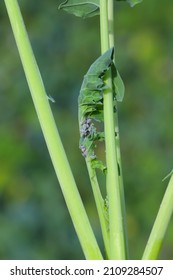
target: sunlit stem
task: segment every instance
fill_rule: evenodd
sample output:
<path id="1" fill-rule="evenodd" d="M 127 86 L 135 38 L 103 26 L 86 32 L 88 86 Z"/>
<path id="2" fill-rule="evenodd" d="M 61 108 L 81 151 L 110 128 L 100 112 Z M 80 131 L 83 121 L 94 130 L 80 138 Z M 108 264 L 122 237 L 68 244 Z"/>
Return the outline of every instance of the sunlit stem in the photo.
<path id="1" fill-rule="evenodd" d="M 103 239 L 106 253 L 106 257 L 109 258 L 110 254 L 109 239 L 108 226 L 108 222 L 107 220 L 105 207 L 104 203 L 105 203 L 101 193 L 97 178 L 96 172 L 94 168 L 92 168 L 91 161 L 91 159 L 87 157 L 86 160 L 87 167 L 89 175 L 92 188 L 96 205 L 99 218 L 100 222 Z"/>
<path id="2" fill-rule="evenodd" d="M 94 260 L 95 259 L 102 259 L 102 256 L 91 227 L 84 207 L 78 191 L 61 141 L 50 107 L 43 83 L 30 43 L 17 0 L 4 0 L 10 20 L 16 42 L 21 59 L 28 84 L 43 133 L 50 155 L 54 167 L 69 211 L 86 259 Z"/>
<path id="3" fill-rule="evenodd" d="M 161 246 L 163 242 L 164 237 L 169 223 L 173 212 L 173 175 L 172 175 L 167 188 L 161 204 L 155 221 L 148 241 L 142 258 L 144 260 L 155 260 L 157 259 L 160 252 Z"/>
<path id="4" fill-rule="evenodd" d="M 124 193 L 123 176 L 121 159 L 120 144 L 119 126 L 118 121 L 118 104 L 116 104 L 116 107 L 117 109 L 115 113 L 115 129 L 116 139 L 115 137 L 116 145 L 117 160 L 118 164 L 120 173 L 119 176 L 119 181 L 121 200 L 122 210 L 123 214 L 124 230 L 126 255 L 127 260 L 129 258 L 128 241 L 127 225 L 126 220 L 126 213 L 125 200 Z M 109 32 L 109 41 L 110 47 L 114 47 L 115 50 L 114 28 L 114 2 L 112 1 L 108 1 L 108 12 Z M 114 54 L 114 64 L 115 62 L 115 52 Z"/>
<path id="5" fill-rule="evenodd" d="M 110 259 L 126 259 L 126 253 L 124 231 L 124 226 L 122 209 L 121 202 L 121 196 L 119 176 L 117 154 L 116 149 L 115 132 L 114 111 L 112 83 L 111 72 L 110 70 L 105 80 L 106 85 L 107 83 L 108 89 L 104 93 L 104 117 L 105 137 L 106 155 L 107 173 L 106 184 L 109 206 L 109 223 L 110 245 Z M 103 53 L 110 48 L 109 39 L 108 11 L 108 2 L 113 0 L 100 0 L 100 18 L 101 40 L 101 49 L 102 53 Z"/>

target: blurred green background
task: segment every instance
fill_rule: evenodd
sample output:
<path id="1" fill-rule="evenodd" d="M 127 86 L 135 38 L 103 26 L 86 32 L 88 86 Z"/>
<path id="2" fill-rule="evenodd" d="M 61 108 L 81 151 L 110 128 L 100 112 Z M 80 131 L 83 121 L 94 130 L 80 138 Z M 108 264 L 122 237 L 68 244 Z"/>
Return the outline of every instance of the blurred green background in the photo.
<path id="1" fill-rule="evenodd" d="M 131 259 L 140 259 L 168 181 L 162 182 L 163 178 L 169 173 L 173 166 L 173 131 L 172 127 L 173 101 L 173 2 L 169 0 L 145 0 L 141 4 L 132 9 L 125 3 L 116 1 L 115 14 L 116 57 L 118 68 L 123 78 L 126 88 L 126 95 L 123 103 L 119 105 L 119 118 L 126 201 L 130 251 Z M 0 259 L 80 259 L 84 258 L 51 163 L 32 102 L 10 26 L 4 3 L 2 0 L 0 6 Z M 78 148 L 79 135 L 77 113 L 77 100 L 82 79 L 89 66 L 100 54 L 99 17 L 83 20 L 58 10 L 58 6 L 62 1 L 29 0 L 19 1 L 29 35 L 43 78 L 47 91 L 57 102 L 51 104 L 59 131 L 78 186 L 97 238 L 101 244 L 100 230 L 91 190 L 84 161 Z M 159 259 L 173 259 L 173 219 L 167 232 L 162 250 Z"/>

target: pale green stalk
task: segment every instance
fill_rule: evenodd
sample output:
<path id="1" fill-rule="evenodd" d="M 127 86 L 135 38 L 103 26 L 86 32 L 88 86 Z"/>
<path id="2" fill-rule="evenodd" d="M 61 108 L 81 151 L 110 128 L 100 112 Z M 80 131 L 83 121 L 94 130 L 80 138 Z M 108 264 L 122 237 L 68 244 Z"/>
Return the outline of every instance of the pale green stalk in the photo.
<path id="1" fill-rule="evenodd" d="M 160 252 L 161 246 L 163 242 L 164 237 L 169 223 L 173 212 L 173 175 L 172 175 L 167 188 L 161 204 L 155 221 L 148 241 L 142 258 L 144 260 L 155 260 L 157 259 Z"/>
<path id="2" fill-rule="evenodd" d="M 4 0 L 11 23 L 16 42 L 23 66 L 35 107 L 40 123 L 51 158 L 53 164 L 68 208 L 86 259 L 102 259 L 102 256 L 89 222 L 87 215 L 75 183 L 61 140 L 58 132 L 55 123 L 50 107 L 43 83 L 29 40 L 22 17 L 17 0 Z"/>
<path id="3" fill-rule="evenodd" d="M 91 163 L 91 158 L 90 160 L 87 156 L 86 161 L 87 167 L 89 175 L 92 188 L 96 205 L 99 218 L 101 227 L 104 244 L 106 253 L 106 256 L 109 260 L 110 252 L 109 241 L 108 224 L 108 220 L 106 208 L 104 204 L 105 203 L 102 197 L 102 195 L 100 191 L 100 187 L 99 186 L 95 169 L 92 168 Z"/>
<path id="4" fill-rule="evenodd" d="M 117 160 L 119 167 L 120 171 L 119 178 L 119 182 L 121 199 L 122 211 L 123 213 L 124 229 L 126 255 L 126 259 L 128 259 L 129 258 L 128 241 L 127 225 L 126 218 L 126 211 L 125 202 L 124 191 L 123 176 L 121 159 L 120 144 L 119 126 L 118 121 L 118 104 L 116 104 L 117 111 L 115 113 L 115 127 L 116 139 L 115 137 L 116 145 Z M 108 4 L 108 12 L 109 32 L 109 41 L 110 47 L 115 47 L 114 36 L 114 3 L 113 1 L 109 1 Z M 114 64 L 115 62 L 115 53 L 114 55 Z"/>
<path id="5" fill-rule="evenodd" d="M 119 182 L 119 178 L 117 156 L 116 150 L 115 133 L 115 128 L 113 107 L 113 94 L 112 87 L 111 72 L 109 72 L 105 81 L 109 88 L 109 89 L 104 92 L 104 115 L 105 135 L 106 157 L 107 171 L 107 175 L 106 182 L 108 198 L 109 208 L 109 222 L 110 244 L 110 259 L 126 259 L 126 255 L 124 231 L 124 226 L 122 209 L 121 202 L 121 196 Z M 112 0 L 100 0 L 100 18 L 101 40 L 101 50 L 103 54 L 110 47 L 109 40 L 108 12 L 108 1 L 114 1 Z"/>

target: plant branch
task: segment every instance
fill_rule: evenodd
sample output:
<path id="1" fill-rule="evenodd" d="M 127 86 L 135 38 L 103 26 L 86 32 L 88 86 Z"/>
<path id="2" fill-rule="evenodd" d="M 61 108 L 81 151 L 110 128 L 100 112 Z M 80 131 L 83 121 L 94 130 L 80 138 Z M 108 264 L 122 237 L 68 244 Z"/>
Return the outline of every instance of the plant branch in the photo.
<path id="1" fill-rule="evenodd" d="M 161 204 L 154 224 L 148 241 L 142 258 L 144 260 L 155 260 L 157 259 L 160 252 L 161 246 L 163 242 L 164 237 L 173 212 L 173 175 L 172 175 L 167 188 Z"/>
<path id="2" fill-rule="evenodd" d="M 124 228 L 125 247 L 126 253 L 126 259 L 130 258 L 129 257 L 128 242 L 127 221 L 126 223 L 126 211 L 125 202 L 124 191 L 123 176 L 121 159 L 120 144 L 119 124 L 118 123 L 118 105 L 116 101 L 116 109 L 117 109 L 114 115 L 115 119 L 115 130 L 116 136 L 115 140 L 116 142 L 116 146 L 117 160 L 119 168 L 119 182 L 121 199 L 121 203 L 123 216 Z M 109 32 L 109 39 L 110 47 L 115 47 L 114 32 L 114 3 L 113 1 L 109 1 L 108 4 L 108 12 Z M 114 55 L 114 62 L 116 65 L 115 60 L 115 52 Z"/>
<path id="3" fill-rule="evenodd" d="M 104 199 L 103 201 L 102 195 L 100 191 L 100 187 L 99 186 L 95 169 L 93 169 L 91 165 L 91 161 L 87 156 L 86 161 L 87 167 L 91 184 L 93 192 L 96 205 L 99 218 L 101 227 L 104 244 L 106 252 L 107 258 L 109 258 L 110 254 L 109 240 L 108 227 L 108 222 L 106 214 L 106 208 L 104 204 Z"/>
<path id="4" fill-rule="evenodd" d="M 124 229 L 123 216 L 121 202 L 121 198 L 119 182 L 119 176 L 117 156 L 116 150 L 115 133 L 114 112 L 113 95 L 112 84 L 111 71 L 107 75 L 105 82 L 109 88 L 104 92 L 104 114 L 105 136 L 106 156 L 107 172 L 107 176 L 106 180 L 109 208 L 109 221 L 110 243 L 110 259 L 125 259 L 126 257 L 125 241 L 124 234 Z M 101 49 L 103 53 L 110 48 L 109 39 L 108 10 L 108 0 L 100 0 L 100 18 L 101 40 Z M 110 1 L 114 0 L 109 0 Z"/>
<path id="5" fill-rule="evenodd" d="M 102 256 L 89 222 L 87 215 L 78 191 L 61 141 L 50 107 L 40 73 L 33 53 L 25 27 L 19 7 L 17 0 L 4 0 L 10 20 L 16 42 L 21 59 L 28 84 L 43 133 L 50 155 L 56 173 L 69 211 L 80 242 L 84 253 L 87 259 L 102 259 Z"/>

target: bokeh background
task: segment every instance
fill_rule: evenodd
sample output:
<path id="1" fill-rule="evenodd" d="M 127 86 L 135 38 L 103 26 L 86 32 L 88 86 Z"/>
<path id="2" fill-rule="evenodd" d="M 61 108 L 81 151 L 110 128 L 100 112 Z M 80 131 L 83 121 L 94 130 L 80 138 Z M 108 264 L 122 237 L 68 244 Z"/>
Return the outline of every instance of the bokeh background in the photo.
<path id="1" fill-rule="evenodd" d="M 126 94 L 123 103 L 119 105 L 119 119 L 124 177 L 130 251 L 131 259 L 140 259 L 168 181 L 161 182 L 163 178 L 169 173 L 173 166 L 173 130 L 172 126 L 173 106 L 173 2 L 169 0 L 144 0 L 142 4 L 136 6 L 132 9 L 125 3 L 116 1 L 115 12 L 116 61 L 126 87 Z M 84 258 L 52 166 L 36 115 L 25 78 L 3 1 L 0 4 L 0 259 L 80 259 Z M 83 76 L 92 62 L 100 55 L 99 17 L 83 20 L 58 10 L 58 5 L 63 1 L 29 0 L 20 0 L 19 2 L 30 38 L 43 78 L 47 92 L 57 101 L 51 105 L 62 140 L 83 200 L 97 238 L 101 244 L 100 228 L 84 161 L 77 146 L 79 138 L 77 112 L 77 100 Z M 168 229 L 159 259 L 173 259 L 173 219 Z"/>

